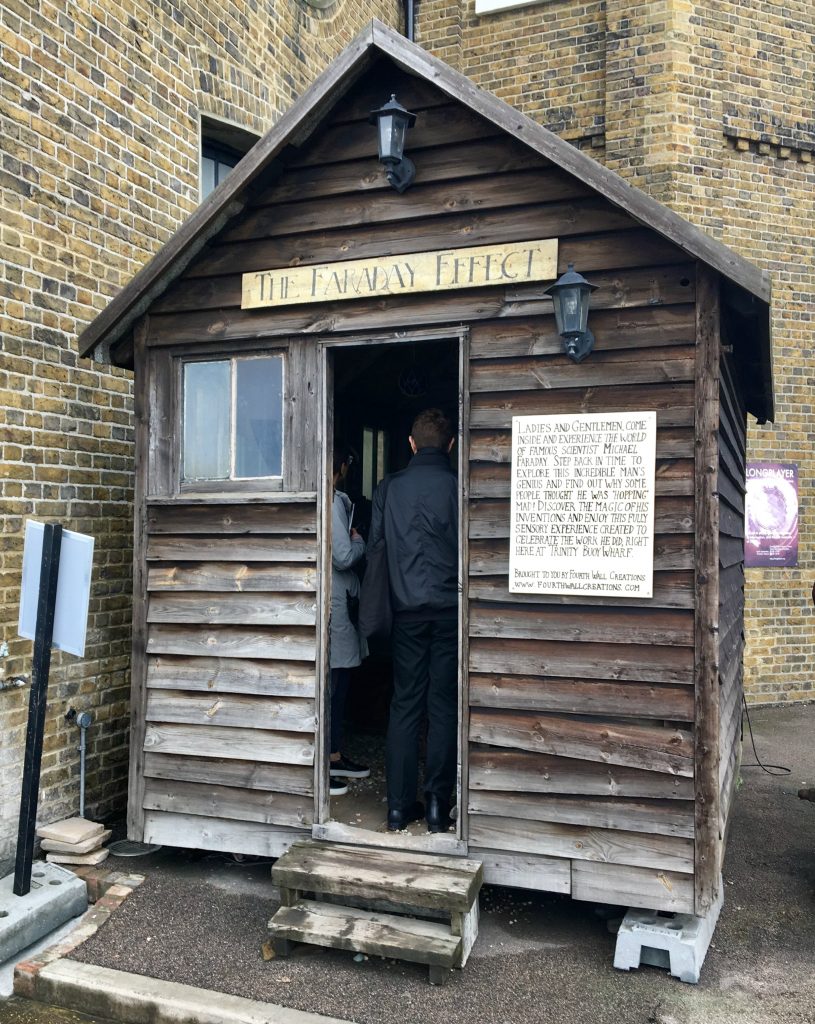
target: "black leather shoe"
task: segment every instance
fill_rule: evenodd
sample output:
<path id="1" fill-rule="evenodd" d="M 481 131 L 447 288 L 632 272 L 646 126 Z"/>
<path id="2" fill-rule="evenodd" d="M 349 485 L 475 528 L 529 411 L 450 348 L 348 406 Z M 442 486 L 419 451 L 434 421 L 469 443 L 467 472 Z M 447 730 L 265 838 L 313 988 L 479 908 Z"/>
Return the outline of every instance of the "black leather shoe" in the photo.
<path id="1" fill-rule="evenodd" d="M 420 820 L 424 815 L 424 807 L 421 802 L 416 801 L 406 812 L 395 808 L 389 808 L 387 826 L 389 831 L 399 831 L 405 828 L 409 824 L 414 821 Z"/>
<path id="2" fill-rule="evenodd" d="M 446 832 L 451 824 L 451 820 L 449 814 L 449 802 L 442 799 L 434 795 L 428 795 L 426 817 L 428 832 L 433 833 L 439 833 Z"/>

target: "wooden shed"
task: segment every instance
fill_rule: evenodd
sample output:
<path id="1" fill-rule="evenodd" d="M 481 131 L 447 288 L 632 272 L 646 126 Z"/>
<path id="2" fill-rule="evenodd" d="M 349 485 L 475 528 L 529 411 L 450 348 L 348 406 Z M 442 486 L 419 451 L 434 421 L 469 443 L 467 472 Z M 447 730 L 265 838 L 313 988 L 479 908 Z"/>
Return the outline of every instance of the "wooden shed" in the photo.
<path id="1" fill-rule="evenodd" d="M 375 21 L 341 55 L 82 335 L 82 354 L 135 370 L 137 461 L 129 836 L 138 840 L 275 857 L 304 836 L 375 848 L 412 848 L 482 861 L 486 881 L 570 894 L 577 899 L 704 914 L 715 900 L 740 751 L 743 629 L 743 546 L 746 416 L 773 418 L 768 277 L 580 151 Z M 457 410 L 460 495 L 460 766 L 456 834 L 389 834 L 353 810 L 353 792 L 334 808 L 328 794 L 326 708 L 332 450 L 340 434 L 358 451 L 360 509 L 383 473 L 404 463 L 411 414 L 429 404 Z M 656 414 L 649 594 L 518 591 L 509 585 L 513 417 L 559 417 L 572 426 L 616 413 Z M 595 350 L 579 364 L 565 356 L 546 289 L 571 263 L 596 286 L 589 311 Z M 401 195 L 387 184 L 368 113 L 393 95 L 418 117 L 406 140 L 417 180 Z M 386 649 L 360 670 L 358 712 L 375 722 L 384 708 Z M 538 247 L 554 260 L 546 278 L 511 270 L 511 255 Z M 439 272 L 428 284 L 415 269 L 431 265 Z"/>

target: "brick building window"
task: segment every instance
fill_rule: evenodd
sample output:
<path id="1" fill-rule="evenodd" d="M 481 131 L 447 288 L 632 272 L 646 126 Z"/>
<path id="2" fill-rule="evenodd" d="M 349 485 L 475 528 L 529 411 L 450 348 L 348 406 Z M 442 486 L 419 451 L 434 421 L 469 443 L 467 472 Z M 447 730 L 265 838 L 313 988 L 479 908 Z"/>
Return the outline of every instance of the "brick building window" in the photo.
<path id="1" fill-rule="evenodd" d="M 182 365 L 182 481 L 221 481 L 281 477 L 283 454 L 283 355 L 277 355 L 188 362 Z"/>
<path id="2" fill-rule="evenodd" d="M 204 199 L 221 183 L 228 174 L 254 145 L 259 136 L 237 126 L 208 117 L 201 117 L 201 125 L 200 198 Z"/>

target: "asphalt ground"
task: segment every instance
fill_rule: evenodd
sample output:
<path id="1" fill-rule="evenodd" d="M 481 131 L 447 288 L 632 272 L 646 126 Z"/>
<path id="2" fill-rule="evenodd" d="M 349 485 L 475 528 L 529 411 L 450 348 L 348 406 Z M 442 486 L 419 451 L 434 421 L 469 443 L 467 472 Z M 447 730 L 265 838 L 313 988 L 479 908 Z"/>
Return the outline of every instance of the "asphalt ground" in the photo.
<path id="1" fill-rule="evenodd" d="M 481 931 L 469 963 L 441 989 L 428 985 L 426 968 L 375 958 L 357 961 L 351 953 L 300 947 L 292 958 L 262 960 L 267 922 L 276 908 L 268 863 L 237 863 L 225 856 L 166 849 L 149 857 L 127 860 L 127 868 L 148 876 L 102 929 L 71 955 L 76 960 L 371 1024 L 447 1024 L 468 1019 L 481 1024 L 586 1024 L 815 1024 L 815 805 L 798 799 L 798 788 L 815 784 L 815 704 L 756 709 L 751 716 L 761 760 L 792 768 L 789 776 L 770 775 L 746 764 L 755 760 L 747 738 L 724 869 L 726 902 L 698 986 L 684 985 L 660 969 L 645 967 L 627 974 L 612 967 L 615 939 L 600 908 L 552 895 L 487 887 L 482 892 Z"/>

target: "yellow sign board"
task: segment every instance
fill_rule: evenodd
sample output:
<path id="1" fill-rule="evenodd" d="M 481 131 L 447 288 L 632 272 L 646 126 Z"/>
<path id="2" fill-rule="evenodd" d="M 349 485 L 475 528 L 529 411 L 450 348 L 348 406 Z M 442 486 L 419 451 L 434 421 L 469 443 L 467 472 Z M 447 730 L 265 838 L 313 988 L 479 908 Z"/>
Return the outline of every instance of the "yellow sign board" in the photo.
<path id="1" fill-rule="evenodd" d="M 557 274 L 557 238 L 496 245 L 444 250 L 246 273 L 242 278 L 242 309 L 366 298 L 498 285 L 516 285 L 528 282 L 554 279 Z"/>

